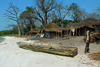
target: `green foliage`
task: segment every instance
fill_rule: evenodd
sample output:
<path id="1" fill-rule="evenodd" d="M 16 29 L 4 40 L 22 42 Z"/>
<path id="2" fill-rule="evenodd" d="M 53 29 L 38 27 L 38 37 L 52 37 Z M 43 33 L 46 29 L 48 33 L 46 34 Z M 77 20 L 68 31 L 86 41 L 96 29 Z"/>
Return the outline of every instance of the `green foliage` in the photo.
<path id="1" fill-rule="evenodd" d="M 31 18 L 31 14 L 35 12 L 35 10 L 34 12 L 32 5 L 31 7 L 27 6 L 25 11 L 23 11 L 20 15 L 21 20 L 23 18 L 28 18 L 26 17 Z"/>
<path id="2" fill-rule="evenodd" d="M 80 20 L 81 15 L 82 17 L 82 11 L 76 3 L 72 3 L 68 9 L 69 11 L 69 16 L 71 16 L 71 17 L 74 21 L 75 22 L 79 22 Z"/>
<path id="3" fill-rule="evenodd" d="M 60 20 L 61 21 L 60 19 L 55 19 L 51 21 L 55 23 L 59 26 L 61 26 Z"/>
<path id="4" fill-rule="evenodd" d="M 43 29 L 43 25 L 42 24 L 39 28 L 39 29 Z"/>
<path id="5" fill-rule="evenodd" d="M 64 27 L 70 22 L 74 22 L 71 20 L 65 20 L 63 21 Z"/>
<path id="6" fill-rule="evenodd" d="M 33 6 L 29 7 L 28 5 L 26 8 L 27 13 L 28 12 L 34 13 Z"/>
<path id="7" fill-rule="evenodd" d="M 17 34 L 18 34 L 18 30 L 16 29 L 12 30 L 8 30 L 0 31 L 0 36 L 6 35 Z"/>
<path id="8" fill-rule="evenodd" d="M 63 23 L 64 27 L 70 22 L 74 22 L 71 20 L 64 20 Z M 60 19 L 56 19 L 58 20 L 53 20 L 53 22 L 60 26 L 61 26 Z"/>

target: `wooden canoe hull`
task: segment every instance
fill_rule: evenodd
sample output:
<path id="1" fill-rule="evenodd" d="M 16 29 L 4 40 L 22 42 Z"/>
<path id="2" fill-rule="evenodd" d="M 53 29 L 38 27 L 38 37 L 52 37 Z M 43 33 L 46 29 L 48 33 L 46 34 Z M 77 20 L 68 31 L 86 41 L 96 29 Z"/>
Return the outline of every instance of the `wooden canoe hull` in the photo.
<path id="1" fill-rule="evenodd" d="M 58 55 L 68 56 L 73 57 L 77 55 L 78 49 L 75 47 L 62 47 L 49 45 L 37 45 L 23 42 L 17 42 L 17 43 L 21 48 L 28 49 L 33 51 L 44 52 Z"/>

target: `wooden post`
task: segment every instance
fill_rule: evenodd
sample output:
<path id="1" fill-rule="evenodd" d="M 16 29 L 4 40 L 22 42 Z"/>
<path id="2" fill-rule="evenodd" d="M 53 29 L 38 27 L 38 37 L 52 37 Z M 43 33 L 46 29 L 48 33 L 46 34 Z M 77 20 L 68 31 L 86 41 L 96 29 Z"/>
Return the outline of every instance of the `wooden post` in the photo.
<path id="1" fill-rule="evenodd" d="M 64 32 L 64 37 L 65 35 L 65 30 Z"/>
<path id="2" fill-rule="evenodd" d="M 85 36 L 86 34 L 86 26 L 85 28 Z"/>
<path id="3" fill-rule="evenodd" d="M 57 38 L 57 30 L 56 32 L 56 40 Z"/>
<path id="4" fill-rule="evenodd" d="M 61 40 L 62 38 L 62 30 L 61 32 Z"/>
<path id="5" fill-rule="evenodd" d="M 59 37 L 59 29 L 58 31 L 58 39 Z"/>
<path id="6" fill-rule="evenodd" d="M 31 36 L 31 33 L 29 33 L 29 36 Z"/>
<path id="7" fill-rule="evenodd" d="M 77 35 L 77 28 L 76 30 L 76 37 Z"/>
<path id="8" fill-rule="evenodd" d="M 70 31 L 70 37 L 71 35 L 71 29 Z"/>
<path id="9" fill-rule="evenodd" d="M 53 36 L 53 31 L 51 31 L 52 33 L 52 38 Z"/>
<path id="10" fill-rule="evenodd" d="M 68 29 L 67 31 L 67 36 L 68 34 Z"/>
<path id="11" fill-rule="evenodd" d="M 80 27 L 79 29 L 79 37 L 80 35 Z"/>

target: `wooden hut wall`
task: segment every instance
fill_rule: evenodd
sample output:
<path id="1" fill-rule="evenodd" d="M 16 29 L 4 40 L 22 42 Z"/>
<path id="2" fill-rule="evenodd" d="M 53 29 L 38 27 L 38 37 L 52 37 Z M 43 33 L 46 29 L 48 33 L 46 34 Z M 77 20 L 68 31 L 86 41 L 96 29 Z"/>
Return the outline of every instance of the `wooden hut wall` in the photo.
<path id="1" fill-rule="evenodd" d="M 77 34 L 78 36 L 82 36 L 86 35 L 86 32 L 87 30 L 94 31 L 96 30 L 94 28 L 90 28 L 85 26 L 85 27 L 78 28 L 77 30 Z M 76 30 L 75 33 L 76 35 Z"/>
<path id="2" fill-rule="evenodd" d="M 46 33 L 47 32 L 49 32 L 51 37 L 54 38 L 62 38 L 64 35 L 63 36 L 64 32 L 65 31 L 60 32 L 62 31 L 58 32 L 60 31 L 46 31 L 44 29 L 44 38 Z"/>

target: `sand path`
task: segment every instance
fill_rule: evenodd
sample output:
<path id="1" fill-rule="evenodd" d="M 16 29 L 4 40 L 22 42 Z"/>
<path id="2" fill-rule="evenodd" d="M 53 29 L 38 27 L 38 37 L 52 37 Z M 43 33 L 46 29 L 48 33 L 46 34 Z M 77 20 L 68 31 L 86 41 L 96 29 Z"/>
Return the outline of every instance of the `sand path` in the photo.
<path id="1" fill-rule="evenodd" d="M 90 59 L 86 57 L 88 56 L 84 54 L 82 55 L 78 55 L 73 58 L 64 56 L 53 55 L 51 54 L 39 52 L 36 52 L 28 50 L 23 49 L 18 47 L 19 46 L 15 43 L 17 42 L 26 40 L 25 39 L 25 38 L 9 37 L 5 37 L 5 41 L 2 42 L 0 46 L 0 67 L 100 67 L 98 64 L 98 62 L 96 61 L 88 60 Z"/>

